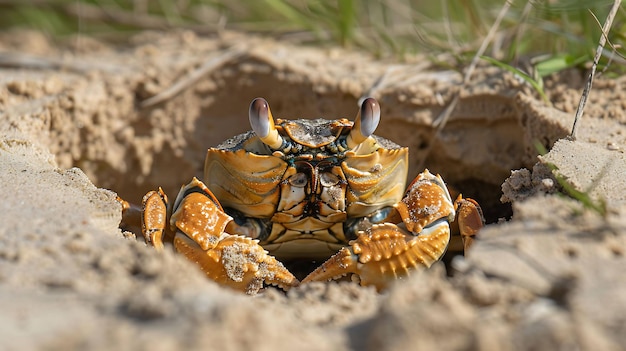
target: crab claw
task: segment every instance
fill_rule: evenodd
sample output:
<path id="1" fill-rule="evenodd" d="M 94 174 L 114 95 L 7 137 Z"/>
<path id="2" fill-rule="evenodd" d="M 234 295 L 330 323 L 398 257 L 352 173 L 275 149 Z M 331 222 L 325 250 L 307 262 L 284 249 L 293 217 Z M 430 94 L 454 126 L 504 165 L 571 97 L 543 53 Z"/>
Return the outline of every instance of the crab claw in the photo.
<path id="1" fill-rule="evenodd" d="M 189 237 L 178 232 L 174 240 L 174 245 L 177 251 L 183 254 L 190 260 L 196 263 L 209 278 L 221 285 L 250 294 L 255 294 L 262 288 L 264 284 L 275 285 L 285 290 L 298 285 L 298 281 L 283 265 L 260 246 L 256 240 L 241 236 L 227 234 L 223 234 L 215 246 L 209 250 L 203 250 Z"/>
<path id="2" fill-rule="evenodd" d="M 164 241 L 173 242 L 174 248 L 200 267 L 207 277 L 222 285 L 251 294 L 258 292 L 264 284 L 275 285 L 285 289 L 298 285 L 298 280 L 278 261 L 260 246 L 257 241 L 247 237 L 225 233 L 233 219 L 224 212 L 218 201 L 204 184 L 194 177 L 192 182 L 182 188 L 173 205 L 173 211 L 167 227 L 166 218 L 167 198 L 161 189 L 149 193 L 144 197 L 143 232 L 146 242 L 162 250 Z"/>
<path id="3" fill-rule="evenodd" d="M 417 176 L 409 186 L 406 194 L 403 199 L 394 206 L 407 229 L 411 232 L 417 235 L 427 226 L 437 220 L 442 219 L 446 219 L 448 223 L 453 221 L 455 217 L 455 208 L 443 179 L 438 175 L 434 175 L 427 170 L 425 170 Z"/>
<path id="4" fill-rule="evenodd" d="M 427 268 L 440 259 L 446 251 L 450 238 L 449 222 L 454 219 L 455 210 L 446 186 L 439 175 L 434 175 L 426 170 L 415 178 L 403 199 L 394 206 L 396 213 L 386 219 L 391 222 L 377 224 L 362 232 L 346 247 L 330 258 L 302 281 L 304 282 L 334 279 L 350 273 L 358 275 L 362 285 L 375 285 L 379 290 L 384 288 L 392 281 L 410 274 L 410 271 L 420 267 Z M 392 222 L 402 222 L 398 226 Z"/>
<path id="5" fill-rule="evenodd" d="M 171 224 L 178 229 L 173 241 L 176 250 L 198 265 L 205 273 L 207 277 L 222 285 L 251 294 L 255 294 L 263 287 L 263 283 L 274 285 L 287 289 L 298 284 L 298 280 L 278 261 L 259 245 L 258 241 L 242 236 L 225 233 L 226 228 L 233 219 L 225 213 L 218 201 L 203 183 L 194 178 L 191 183 L 182 189 L 174 204 L 174 212 L 171 218 Z"/>
<path id="6" fill-rule="evenodd" d="M 351 241 L 350 246 L 343 248 L 306 277 L 302 282 L 325 281 L 339 278 L 351 273 L 357 275 L 360 279 L 360 284 L 366 286 L 373 285 L 379 290 L 386 288 L 391 282 L 409 275 L 412 270 L 422 267 L 427 269 L 442 256 L 446 249 L 450 236 L 448 222 L 442 219 L 427 228 L 419 235 L 415 236 L 400 228 L 394 224 L 388 223 L 376 225 L 361 233 L 357 239 Z"/>

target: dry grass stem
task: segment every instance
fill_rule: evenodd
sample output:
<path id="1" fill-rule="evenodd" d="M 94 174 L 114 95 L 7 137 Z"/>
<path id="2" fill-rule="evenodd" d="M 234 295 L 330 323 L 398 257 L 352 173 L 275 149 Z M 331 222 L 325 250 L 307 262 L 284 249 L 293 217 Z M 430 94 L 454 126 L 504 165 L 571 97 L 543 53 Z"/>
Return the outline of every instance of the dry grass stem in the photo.
<path id="1" fill-rule="evenodd" d="M 143 108 L 147 108 L 172 98 L 177 95 L 182 91 L 195 83 L 212 71 L 220 67 L 230 61 L 243 54 L 243 51 L 241 47 L 235 47 L 237 48 L 232 48 L 219 55 L 208 60 L 201 66 L 183 77 L 168 88 L 160 93 L 141 102 L 140 107 Z"/>
<path id="2" fill-rule="evenodd" d="M 433 140 L 437 139 L 447 123 L 452 113 L 456 107 L 460 99 L 461 94 L 465 89 L 470 80 L 480 58 L 486 50 L 489 44 L 495 36 L 502 20 L 510 8 L 510 2 L 506 0 L 494 22 L 473 58 L 465 73 L 462 83 L 451 101 L 441 114 L 437 117 L 433 123 L 433 125 L 436 129 L 436 133 L 433 137 Z M 432 149 L 433 142 L 430 142 L 426 154 L 429 155 Z M 423 168 L 426 157 L 420 161 L 421 163 L 419 169 Z"/>
<path id="3" fill-rule="evenodd" d="M 570 136 L 570 140 L 576 140 L 577 129 L 578 127 L 578 122 L 583 113 L 584 107 L 591 89 L 597 65 L 607 40 L 608 34 L 621 3 L 621 0 L 615 0 L 602 29 L 602 34 L 599 40 L 599 42 L 588 79 L 580 99 L 576 112 Z"/>
<path id="4" fill-rule="evenodd" d="M 473 58 L 465 73 L 461 86 L 448 106 L 434 122 L 433 124 L 437 129 L 437 135 L 444 128 L 450 116 L 457 104 L 460 96 L 468 84 L 480 58 L 484 53 L 496 34 L 502 20 L 510 8 L 510 2 L 507 0 L 501 9 L 494 23 L 487 34 Z"/>

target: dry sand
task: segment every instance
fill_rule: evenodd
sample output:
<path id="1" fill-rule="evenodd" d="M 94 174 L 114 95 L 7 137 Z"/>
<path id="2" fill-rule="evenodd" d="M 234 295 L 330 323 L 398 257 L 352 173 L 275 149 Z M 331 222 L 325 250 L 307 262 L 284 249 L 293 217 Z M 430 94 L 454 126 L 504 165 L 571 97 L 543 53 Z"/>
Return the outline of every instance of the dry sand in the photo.
<path id="1" fill-rule="evenodd" d="M 540 101 L 521 80 L 493 68 L 481 67 L 441 135 L 434 137 L 432 124 L 461 83 L 461 73 L 440 70 L 423 60 L 403 64 L 377 61 L 360 53 L 297 47 L 231 33 L 210 40 L 187 33 L 147 33 L 133 38 L 130 46 L 114 48 L 83 37 L 79 47 L 57 47 L 37 33 L 15 32 L 0 34 L 0 195 L 0 348 L 4 350 L 51 349 L 138 349 L 163 350 L 198 349 L 243 350 L 407 350 L 411 349 L 466 350 L 620 350 L 626 345 L 626 184 L 626 115 L 624 109 L 626 79 L 597 80 L 576 141 L 562 139 L 568 134 L 585 74 L 567 71 L 545 82 L 553 106 Z M 265 96 L 277 117 L 353 117 L 360 96 L 372 95 L 381 102 L 383 120 L 377 134 L 411 147 L 411 175 L 426 167 L 441 174 L 449 183 L 483 204 L 489 223 L 469 255 L 452 260 L 453 277 L 447 276 L 443 265 L 415 274 L 382 293 L 350 283 L 309 284 L 284 293 L 269 289 L 254 298 L 233 292 L 207 281 L 195 267 L 172 252 L 158 253 L 119 229 L 120 214 L 114 191 L 130 201 L 138 201 L 145 192 L 161 185 L 173 197 L 181 184 L 200 174 L 206 148 L 248 129 L 246 111 L 251 98 Z M 562 181 L 589 195 L 593 204 L 605 204 L 607 211 L 602 214 L 563 194 Z M 172 92 L 163 101 L 147 106 L 145 100 L 163 92 Z M 551 151 L 537 158 L 536 141 Z"/>

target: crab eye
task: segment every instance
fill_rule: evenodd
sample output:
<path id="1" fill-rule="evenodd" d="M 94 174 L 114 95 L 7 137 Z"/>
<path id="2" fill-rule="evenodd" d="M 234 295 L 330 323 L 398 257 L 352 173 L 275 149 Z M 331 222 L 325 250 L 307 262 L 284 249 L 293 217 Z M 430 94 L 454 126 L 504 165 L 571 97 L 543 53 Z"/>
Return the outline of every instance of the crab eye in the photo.
<path id="1" fill-rule="evenodd" d="M 377 101 L 373 98 L 366 98 L 361 105 L 360 110 L 355 120 L 351 131 L 347 139 L 347 144 L 349 148 L 354 148 L 360 144 L 373 134 L 379 123 L 380 119 L 380 107 Z"/>
<path id="2" fill-rule="evenodd" d="M 360 115 L 361 119 L 360 132 L 364 137 L 368 137 L 373 134 L 377 127 L 379 123 L 380 119 L 380 107 L 377 101 L 373 98 L 368 98 L 363 101 L 361 106 Z"/>
<path id="3" fill-rule="evenodd" d="M 254 132 L 261 140 L 264 143 L 274 150 L 279 149 L 284 141 L 275 127 L 273 117 L 269 105 L 265 99 L 261 98 L 257 98 L 252 101 L 249 110 L 249 118 L 250 124 Z"/>
<path id="4" fill-rule="evenodd" d="M 307 182 L 307 178 L 306 174 L 302 173 L 296 173 L 288 178 L 288 181 L 290 185 L 301 188 L 306 186 Z"/>
<path id="5" fill-rule="evenodd" d="M 249 118 L 251 126 L 253 130 L 260 138 L 264 138 L 269 134 L 270 130 L 269 106 L 266 100 L 262 98 L 257 98 L 252 101 L 250 106 L 249 113 Z"/>

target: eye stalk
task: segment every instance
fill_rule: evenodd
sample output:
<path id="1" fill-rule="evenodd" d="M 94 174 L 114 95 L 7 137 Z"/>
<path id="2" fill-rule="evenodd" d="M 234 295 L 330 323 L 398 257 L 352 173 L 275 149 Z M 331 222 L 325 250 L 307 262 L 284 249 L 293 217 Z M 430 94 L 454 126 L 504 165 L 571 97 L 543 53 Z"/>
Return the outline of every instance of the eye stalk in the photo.
<path id="1" fill-rule="evenodd" d="M 262 98 L 257 98 L 252 101 L 249 110 L 249 118 L 250 124 L 254 132 L 261 140 L 264 144 L 268 145 L 271 149 L 276 150 L 280 148 L 283 143 L 283 139 L 279 134 L 277 129 L 275 128 L 274 121 L 268 102 Z"/>
<path id="2" fill-rule="evenodd" d="M 373 98 L 369 97 L 364 100 L 356 117 L 351 131 L 346 140 L 348 148 L 352 149 L 356 147 L 366 140 L 370 136 L 373 134 L 379 123 L 380 119 L 380 107 L 377 101 Z"/>

